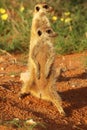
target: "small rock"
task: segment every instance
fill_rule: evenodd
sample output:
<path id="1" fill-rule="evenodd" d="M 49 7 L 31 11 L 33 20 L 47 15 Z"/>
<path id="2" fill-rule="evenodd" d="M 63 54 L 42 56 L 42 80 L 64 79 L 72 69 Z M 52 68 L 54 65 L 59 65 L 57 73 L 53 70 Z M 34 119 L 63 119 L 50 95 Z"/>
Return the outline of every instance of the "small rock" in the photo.
<path id="1" fill-rule="evenodd" d="M 5 70 L 2 66 L 1 69 L 1 70 Z"/>
<path id="2" fill-rule="evenodd" d="M 74 84 L 72 84 L 72 88 L 75 88 L 77 86 Z"/>
<path id="3" fill-rule="evenodd" d="M 19 118 L 15 118 L 12 120 L 16 121 L 19 121 Z"/>
<path id="4" fill-rule="evenodd" d="M 14 75 L 9 76 L 13 78 L 16 76 Z"/>
<path id="5" fill-rule="evenodd" d="M 26 124 L 29 125 L 33 125 L 38 124 L 34 121 L 32 120 L 34 119 L 29 119 L 31 120 L 26 120 Z"/>

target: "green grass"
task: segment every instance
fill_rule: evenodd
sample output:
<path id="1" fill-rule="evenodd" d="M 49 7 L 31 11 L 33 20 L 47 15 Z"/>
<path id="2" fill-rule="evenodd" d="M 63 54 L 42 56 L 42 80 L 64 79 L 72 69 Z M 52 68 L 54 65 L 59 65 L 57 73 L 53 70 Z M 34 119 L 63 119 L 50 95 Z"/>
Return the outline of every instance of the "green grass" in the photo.
<path id="1" fill-rule="evenodd" d="M 46 129 L 46 126 L 42 123 L 32 121 L 34 122 L 32 123 L 30 123 L 30 120 L 32 119 L 24 120 L 17 118 L 13 118 L 15 119 L 9 120 L 4 121 L 0 120 L 0 125 L 2 125 L 8 127 L 8 129 L 11 128 L 16 128 L 22 130 L 33 130 L 34 128 L 38 128 L 38 127 Z"/>
<path id="2" fill-rule="evenodd" d="M 62 54 L 67 54 L 77 52 L 81 52 L 85 50 L 87 50 L 87 10 L 87 4 L 86 0 L 80 1 L 82 0 L 76 0 L 78 1 L 72 0 L 73 1 L 68 0 L 67 3 L 65 0 L 61 1 L 59 0 L 55 0 L 55 2 L 51 2 L 47 0 L 48 3 L 53 6 L 55 10 L 54 14 L 51 14 L 50 18 L 51 24 L 53 28 L 58 34 L 58 36 L 55 41 L 56 45 L 55 43 L 56 52 Z M 12 0 L 14 1 L 6 0 L 2 0 L 4 1 L 0 1 L 0 8 L 4 8 L 5 9 L 8 16 L 7 20 L 3 20 L 1 19 L 2 13 L 0 13 L 0 48 L 7 51 L 12 52 L 28 52 L 29 48 L 30 32 L 31 28 L 32 16 L 33 13 L 32 12 L 34 6 L 37 1 L 32 2 L 31 0 L 30 1 L 26 0 Z M 52 20 L 53 15 L 57 17 L 57 20 Z M 70 14 L 66 16 L 65 17 L 65 12 L 70 12 Z M 24 11 L 20 11 L 21 6 L 22 7 L 24 7 Z M 69 17 L 71 20 L 72 21 L 65 22 Z M 63 18 L 63 21 L 61 21 L 61 18 Z M 40 1 L 45 1 L 43 0 L 37 0 Z"/>
<path id="3" fill-rule="evenodd" d="M 59 18 L 53 25 L 53 29 L 54 27 L 55 31 L 57 31 L 59 35 L 56 40 L 56 48 L 57 52 L 63 54 L 67 54 L 76 52 L 80 52 L 86 50 L 87 50 L 87 38 L 85 34 L 86 34 L 87 30 L 87 15 L 85 7 L 81 4 L 77 4 L 73 6 L 72 4 L 71 6 L 69 2 L 68 5 L 69 3 L 69 7 L 65 8 L 65 11 L 63 11 L 61 17 L 59 17 Z M 61 21 L 61 18 L 64 18 L 66 20 L 67 18 L 71 18 L 72 19 L 71 21 L 66 23 L 65 21 Z M 68 16 L 64 16 L 64 12 L 66 12 L 66 10 L 70 12 L 70 15 Z"/>
<path id="4" fill-rule="evenodd" d="M 13 52 L 18 51 L 23 52 L 25 50 L 27 51 L 29 47 L 28 47 L 30 35 L 30 31 L 31 23 L 32 16 L 33 15 L 29 14 L 29 10 L 27 8 L 22 12 L 20 11 L 21 5 L 20 3 L 19 7 L 17 4 L 17 7 L 12 8 L 11 6 L 12 6 L 9 0 L 9 4 L 7 7 L 5 4 L 5 0 L 3 2 L 3 6 L 0 6 L 5 9 L 7 14 L 8 14 L 8 16 L 7 20 L 4 20 L 0 19 L 0 28 L 1 26 L 0 31 L 0 48 L 7 50 L 5 51 Z M 1 13 L 0 15 L 2 15 Z"/>

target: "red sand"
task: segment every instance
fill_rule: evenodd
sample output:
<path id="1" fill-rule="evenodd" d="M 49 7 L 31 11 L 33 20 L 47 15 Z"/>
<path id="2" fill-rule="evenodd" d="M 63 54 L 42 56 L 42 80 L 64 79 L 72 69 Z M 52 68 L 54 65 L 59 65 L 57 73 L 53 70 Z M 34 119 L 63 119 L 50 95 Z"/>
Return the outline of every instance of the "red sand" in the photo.
<path id="1" fill-rule="evenodd" d="M 20 80 L 19 74 L 20 72 L 24 72 L 27 68 L 26 66 L 22 64 L 19 60 L 22 59 L 20 55 L 19 56 L 15 56 L 17 59 L 17 63 L 13 64 L 12 58 L 6 55 L 0 55 L 0 120 L 4 121 L 7 120 L 11 120 L 15 118 L 23 119 L 25 120 L 31 118 L 36 122 L 40 122 L 46 126 L 46 129 L 39 127 L 33 129 L 36 130 L 87 130 L 87 73 L 83 65 L 83 60 L 86 55 L 87 57 L 87 53 L 83 53 L 81 54 L 74 54 L 63 56 L 57 56 L 55 62 L 55 66 L 59 66 L 60 63 L 62 66 L 67 68 L 66 70 L 59 79 L 56 85 L 61 96 L 63 101 L 63 107 L 67 115 L 66 117 L 62 117 L 57 110 L 56 107 L 49 102 L 47 102 L 29 95 L 30 96 L 27 96 L 23 99 L 19 99 L 18 95 L 20 91 L 22 84 Z M 0 125 L 0 130 L 20 130 L 22 129 Z M 27 62 L 27 57 L 26 60 Z"/>

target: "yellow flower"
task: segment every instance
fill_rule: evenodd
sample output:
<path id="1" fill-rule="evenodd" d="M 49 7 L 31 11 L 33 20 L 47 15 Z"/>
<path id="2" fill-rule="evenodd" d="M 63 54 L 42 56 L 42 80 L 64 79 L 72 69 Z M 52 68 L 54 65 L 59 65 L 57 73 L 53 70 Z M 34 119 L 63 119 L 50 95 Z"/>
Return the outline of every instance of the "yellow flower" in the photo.
<path id="1" fill-rule="evenodd" d="M 54 21 L 58 20 L 57 19 L 57 16 L 53 16 L 52 19 Z"/>
<path id="2" fill-rule="evenodd" d="M 64 21 L 64 18 L 59 19 L 62 21 Z"/>
<path id="3" fill-rule="evenodd" d="M 69 16 L 70 14 L 70 12 L 65 12 L 64 14 L 65 16 Z"/>
<path id="4" fill-rule="evenodd" d="M 3 8 L 0 8 L 0 13 L 3 14 L 7 11 Z"/>
<path id="5" fill-rule="evenodd" d="M 6 13 L 4 14 L 2 14 L 1 17 L 2 20 L 5 21 L 8 19 L 8 14 Z"/>
<path id="6" fill-rule="evenodd" d="M 23 4 L 20 8 L 20 12 L 23 12 L 25 8 L 24 8 Z"/>
<path id="7" fill-rule="evenodd" d="M 65 23 L 69 23 L 73 20 L 70 18 L 66 18 L 65 21 Z"/>

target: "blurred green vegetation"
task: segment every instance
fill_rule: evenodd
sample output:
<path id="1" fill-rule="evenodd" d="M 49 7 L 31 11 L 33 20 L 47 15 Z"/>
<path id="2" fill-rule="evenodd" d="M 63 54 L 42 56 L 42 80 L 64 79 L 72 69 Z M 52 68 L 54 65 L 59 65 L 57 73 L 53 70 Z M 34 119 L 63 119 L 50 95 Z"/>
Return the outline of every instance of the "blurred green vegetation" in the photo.
<path id="1" fill-rule="evenodd" d="M 53 6 L 55 11 L 53 12 L 52 13 L 49 18 L 52 26 L 56 33 L 57 32 L 58 32 L 58 36 L 55 41 L 55 46 L 57 53 L 63 54 L 67 54 L 76 52 L 80 52 L 86 50 L 87 50 L 87 1 L 85 0 L 67 0 L 67 3 L 66 0 L 54 0 L 56 1 L 50 0 L 46 0 L 47 4 L 48 3 L 52 6 Z M 32 0 L 8 0 L 2 0 L 4 1 L 0 1 L 0 48 L 7 51 L 12 52 L 28 52 L 29 46 L 30 34 L 32 18 L 34 5 L 38 2 L 44 2 L 45 0 L 33 0 L 33 3 Z"/>
<path id="2" fill-rule="evenodd" d="M 14 118 L 11 120 L 6 120 L 4 121 L 0 120 L 0 125 L 7 126 L 7 129 L 6 130 L 13 128 L 17 129 L 15 130 L 20 130 L 18 129 L 23 130 L 36 130 L 33 128 L 39 129 L 37 128 L 41 128 L 44 129 L 42 128 L 46 129 L 46 127 L 43 123 L 39 122 L 36 122 L 32 119 L 23 120 L 18 118 Z M 4 98 L 3 100 L 5 100 Z"/>

